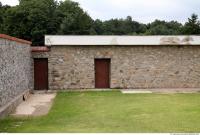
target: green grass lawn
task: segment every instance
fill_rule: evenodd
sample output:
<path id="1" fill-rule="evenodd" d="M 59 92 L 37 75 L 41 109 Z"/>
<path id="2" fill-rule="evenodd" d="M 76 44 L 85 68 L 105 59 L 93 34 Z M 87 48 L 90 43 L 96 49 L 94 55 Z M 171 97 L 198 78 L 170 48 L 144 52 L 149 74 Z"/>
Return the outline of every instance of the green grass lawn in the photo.
<path id="1" fill-rule="evenodd" d="M 18 119 L 10 117 L 0 121 L 0 132 L 70 132 L 136 132 L 138 133 L 151 132 L 155 133 L 160 132 L 200 132 L 200 94 L 131 94 L 125 95 L 118 92 L 85 92 L 81 93 L 77 92 L 72 93 L 58 93 L 53 106 L 49 114 L 45 116 L 34 118 L 22 118 Z"/>

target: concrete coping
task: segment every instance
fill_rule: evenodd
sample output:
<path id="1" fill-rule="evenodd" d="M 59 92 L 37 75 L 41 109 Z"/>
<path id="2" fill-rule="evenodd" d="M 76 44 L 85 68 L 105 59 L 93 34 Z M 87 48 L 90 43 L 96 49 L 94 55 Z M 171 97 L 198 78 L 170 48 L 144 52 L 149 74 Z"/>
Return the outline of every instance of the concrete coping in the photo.
<path id="1" fill-rule="evenodd" d="M 97 46 L 101 45 L 106 46 L 144 46 L 148 45 L 152 46 L 171 45 L 189 45 L 187 46 L 196 45 L 200 45 L 200 36 L 196 35 L 178 35 L 154 36 L 105 36 L 97 36 L 81 35 L 83 36 L 77 35 L 76 36 L 70 35 L 45 35 L 45 45 L 48 46 L 85 46 Z"/>
<path id="2" fill-rule="evenodd" d="M 31 51 L 34 52 L 49 52 L 50 50 L 48 47 L 44 46 L 40 46 L 36 47 L 31 47 Z"/>
<path id="3" fill-rule="evenodd" d="M 17 42 L 29 45 L 33 44 L 32 43 L 32 42 L 25 40 L 14 37 L 4 34 L 0 34 L 0 38 L 8 40 Z"/>

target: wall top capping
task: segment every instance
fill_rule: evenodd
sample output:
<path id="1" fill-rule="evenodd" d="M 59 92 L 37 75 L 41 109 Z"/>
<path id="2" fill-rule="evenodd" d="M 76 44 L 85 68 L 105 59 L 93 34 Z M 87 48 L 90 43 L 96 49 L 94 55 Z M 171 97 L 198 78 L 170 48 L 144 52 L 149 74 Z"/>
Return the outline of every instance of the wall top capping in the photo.
<path id="1" fill-rule="evenodd" d="M 32 43 L 32 42 L 25 40 L 17 38 L 4 34 L 0 34 L 0 39 L 4 39 L 12 41 L 21 43 L 31 45 Z"/>
<path id="2" fill-rule="evenodd" d="M 48 46 L 57 46 L 55 45 L 61 46 L 59 45 L 69 46 L 74 45 L 72 46 L 78 45 L 82 45 L 80 46 L 87 45 L 85 46 L 89 45 L 93 46 L 104 45 L 108 46 L 109 45 L 113 45 L 118 46 L 116 45 L 123 46 L 121 45 L 128 46 L 136 46 L 141 45 L 139 46 L 148 45 L 154 45 L 152 46 L 161 45 L 200 45 L 200 36 L 196 35 L 182 35 L 176 36 L 178 35 L 159 36 L 93 36 L 85 35 L 81 36 L 65 35 L 46 35 L 45 38 L 45 45 Z"/>

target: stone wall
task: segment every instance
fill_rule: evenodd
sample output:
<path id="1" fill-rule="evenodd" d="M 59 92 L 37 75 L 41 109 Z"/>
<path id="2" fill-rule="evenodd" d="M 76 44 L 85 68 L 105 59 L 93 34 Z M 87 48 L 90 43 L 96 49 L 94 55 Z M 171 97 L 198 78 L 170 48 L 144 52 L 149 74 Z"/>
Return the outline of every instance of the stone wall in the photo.
<path id="1" fill-rule="evenodd" d="M 52 46 L 51 51 L 48 55 L 49 60 L 49 88 L 53 90 L 88 88 L 94 88 L 95 83 L 94 62 L 94 58 L 111 58 L 111 77 L 110 82 L 111 88 L 125 88 L 129 89 L 136 88 L 200 88 L 200 46 L 175 46 L 170 46 Z"/>
<path id="2" fill-rule="evenodd" d="M 27 91 L 32 90 L 33 88 L 33 62 L 31 56 L 30 43 L 22 40 L 11 37 L 5 35 L 1 35 L 0 38 L 0 108 L 5 105 L 9 103 L 14 99 Z"/>

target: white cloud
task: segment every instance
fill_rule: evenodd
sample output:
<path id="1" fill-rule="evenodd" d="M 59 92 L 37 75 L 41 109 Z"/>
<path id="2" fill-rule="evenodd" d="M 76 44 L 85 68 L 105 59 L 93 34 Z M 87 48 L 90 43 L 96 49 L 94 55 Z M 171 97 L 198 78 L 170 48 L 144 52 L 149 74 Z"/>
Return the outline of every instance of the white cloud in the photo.
<path id="1" fill-rule="evenodd" d="M 188 21 L 187 20 L 187 19 L 192 13 L 196 13 L 199 14 L 200 12 L 200 1 L 196 0 L 195 1 L 187 0 L 73 0 L 80 3 L 83 8 L 84 9 L 95 19 L 100 18 L 98 19 L 106 20 L 112 18 L 124 18 L 129 15 L 133 17 L 135 20 L 146 23 L 153 21 L 156 19 L 160 19 L 169 21 L 172 20 L 176 20 L 182 22 Z"/>
<path id="2" fill-rule="evenodd" d="M 14 6 L 19 4 L 18 0 L 0 0 L 0 1 L 3 5 L 7 4 L 11 6 Z"/>
<path id="3" fill-rule="evenodd" d="M 72 0 L 78 2 L 79 2 L 82 8 L 90 14 L 92 18 L 96 19 L 98 18 L 102 20 L 107 20 L 113 18 L 124 18 L 129 15 L 132 16 L 134 20 L 146 23 L 153 21 L 156 19 L 166 20 L 168 21 L 172 20 L 176 20 L 182 22 L 188 21 L 187 20 L 187 18 L 193 13 L 197 13 L 200 17 L 200 0 Z M 3 4 L 15 5 L 18 4 L 18 0 L 0 0 Z"/>

